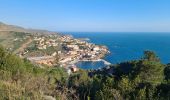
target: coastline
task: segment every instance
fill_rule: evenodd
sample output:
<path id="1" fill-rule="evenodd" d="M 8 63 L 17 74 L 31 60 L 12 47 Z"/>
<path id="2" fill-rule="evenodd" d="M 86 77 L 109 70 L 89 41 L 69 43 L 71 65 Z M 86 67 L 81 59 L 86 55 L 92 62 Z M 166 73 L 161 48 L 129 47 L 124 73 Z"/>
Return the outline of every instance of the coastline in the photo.
<path id="1" fill-rule="evenodd" d="M 95 60 L 75 60 L 71 62 L 70 61 L 70 65 L 74 65 L 75 67 L 76 63 L 81 62 L 105 62 L 103 63 L 107 66 L 112 64 L 111 63 L 103 59 L 99 59 Z M 79 67 L 78 65 L 77 67 Z"/>

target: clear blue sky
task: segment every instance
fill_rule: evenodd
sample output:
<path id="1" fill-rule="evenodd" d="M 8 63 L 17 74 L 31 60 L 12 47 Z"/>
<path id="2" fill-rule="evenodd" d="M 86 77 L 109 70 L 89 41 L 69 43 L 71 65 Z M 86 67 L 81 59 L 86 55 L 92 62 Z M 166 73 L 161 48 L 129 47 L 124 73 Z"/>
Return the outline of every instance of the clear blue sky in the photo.
<path id="1" fill-rule="evenodd" d="M 161 31 L 170 32 L 170 0 L 0 0 L 0 21 L 4 22 L 8 24 L 12 24 L 22 26 L 27 28 L 31 28 L 46 29 L 54 31 L 83 31 L 87 32 L 92 31 L 102 32 L 133 31 L 137 31 L 141 32 L 145 31 L 152 32 L 154 31 L 157 32 Z"/>

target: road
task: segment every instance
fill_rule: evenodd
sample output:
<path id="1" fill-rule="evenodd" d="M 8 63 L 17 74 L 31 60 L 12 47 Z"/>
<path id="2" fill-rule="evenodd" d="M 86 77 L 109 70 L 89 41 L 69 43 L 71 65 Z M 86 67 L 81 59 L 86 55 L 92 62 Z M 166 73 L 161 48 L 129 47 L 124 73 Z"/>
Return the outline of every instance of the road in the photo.
<path id="1" fill-rule="evenodd" d="M 20 47 L 16 50 L 13 52 L 16 53 L 24 51 L 24 50 L 32 41 L 32 39 L 30 37 L 29 40 L 21 45 L 21 47 Z"/>

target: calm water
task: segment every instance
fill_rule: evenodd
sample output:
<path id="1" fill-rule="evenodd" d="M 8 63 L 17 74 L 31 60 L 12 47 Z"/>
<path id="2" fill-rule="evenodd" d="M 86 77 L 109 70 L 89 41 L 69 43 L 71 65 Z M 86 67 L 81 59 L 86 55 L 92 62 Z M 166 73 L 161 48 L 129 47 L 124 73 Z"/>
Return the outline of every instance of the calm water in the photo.
<path id="1" fill-rule="evenodd" d="M 169 63 L 170 61 L 170 33 L 93 33 L 78 33 L 74 32 L 76 33 L 68 33 L 74 36 L 76 38 L 88 38 L 91 40 L 88 42 L 96 43 L 94 44 L 106 45 L 109 49 L 112 52 L 104 58 L 104 59 L 113 64 L 125 61 L 127 61 L 135 59 L 139 59 L 142 57 L 144 49 L 145 50 L 150 50 L 155 51 L 160 58 L 163 63 Z M 99 68 L 104 66 L 104 63 L 102 62 L 79 62 L 77 65 L 82 68 L 85 69 L 94 69 Z"/>

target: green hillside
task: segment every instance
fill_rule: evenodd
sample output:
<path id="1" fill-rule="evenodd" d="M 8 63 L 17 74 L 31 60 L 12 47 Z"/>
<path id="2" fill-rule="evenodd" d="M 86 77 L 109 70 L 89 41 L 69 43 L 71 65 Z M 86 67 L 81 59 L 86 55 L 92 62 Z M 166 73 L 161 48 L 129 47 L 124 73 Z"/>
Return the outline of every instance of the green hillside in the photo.
<path id="1" fill-rule="evenodd" d="M 6 50 L 1 47 L 0 48 L 0 96 L 0 100 L 43 100 L 46 96 L 50 96 L 54 94 L 52 93 L 55 93 L 56 81 L 61 81 L 66 79 L 67 77 L 67 73 L 61 68 L 42 69 L 36 66 L 31 64 L 30 62 L 25 59 L 21 59 L 18 57 L 10 53 L 5 51 Z"/>
<path id="2" fill-rule="evenodd" d="M 1 40 L 0 44 L 4 46 L 6 48 L 12 51 L 14 51 L 20 47 L 23 45 L 21 44 L 23 44 L 28 41 L 28 40 L 31 36 L 31 34 L 22 32 L 16 32 L 10 31 L 12 32 L 5 31 L 7 32 L 1 32 L 0 30 L 0 42 Z"/>
<path id="3" fill-rule="evenodd" d="M 45 38 L 46 40 L 50 39 L 57 40 L 57 36 L 62 36 L 57 33 L 44 30 L 28 29 L 23 28 L 18 26 L 3 24 L 5 23 L 0 23 L 0 45 L 1 45 L 7 49 L 9 51 L 20 55 L 29 51 L 30 52 L 24 55 L 25 56 L 30 56 L 43 55 L 41 54 L 48 55 L 46 54 L 50 55 L 56 51 L 56 50 L 60 50 L 56 47 L 50 47 L 46 49 L 43 50 L 37 49 L 36 44 L 37 46 L 37 41 L 35 41 L 34 37 L 41 38 Z"/>
<path id="4" fill-rule="evenodd" d="M 43 68 L 43 69 L 31 64 L 30 62 L 24 59 L 21 59 L 14 55 L 10 53 L 5 51 L 1 46 L 0 49 L 0 100 L 43 100 L 49 98 L 60 100 L 125 100 L 123 99 L 130 100 L 170 100 L 170 81 L 169 83 L 170 77 L 169 73 L 170 71 L 170 64 L 165 65 L 160 62 L 158 57 L 156 56 L 154 52 L 148 51 L 144 51 L 144 56 L 139 60 L 132 61 L 128 62 L 124 62 L 99 70 L 95 70 L 89 71 L 81 70 L 69 76 L 67 74 L 62 68 Z"/>

